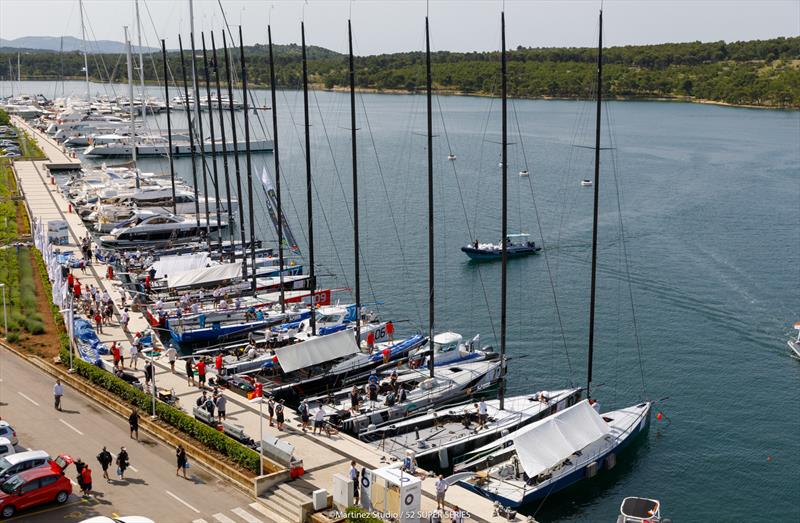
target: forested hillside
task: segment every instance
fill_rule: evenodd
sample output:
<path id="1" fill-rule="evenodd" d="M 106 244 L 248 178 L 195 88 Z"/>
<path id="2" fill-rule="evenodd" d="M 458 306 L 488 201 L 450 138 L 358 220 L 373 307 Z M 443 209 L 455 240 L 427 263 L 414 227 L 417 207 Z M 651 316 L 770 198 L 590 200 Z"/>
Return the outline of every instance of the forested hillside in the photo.
<path id="1" fill-rule="evenodd" d="M 604 91 L 607 96 L 626 98 L 676 98 L 716 101 L 725 103 L 774 107 L 800 107 L 800 37 L 743 42 L 682 43 L 608 48 L 604 50 Z M 594 89 L 596 48 L 518 48 L 509 52 L 509 86 L 512 97 L 531 97 L 583 98 L 591 96 Z M 438 52 L 432 56 L 434 83 L 437 90 L 458 94 L 485 95 L 499 94 L 499 52 L 464 53 Z M 360 57 L 356 59 L 358 87 L 364 89 L 413 92 L 424 87 L 424 55 L 421 51 Z M 83 58 L 77 53 L 23 52 L 21 56 L 23 79 L 80 78 Z M 312 84 L 318 88 L 341 88 L 347 85 L 347 56 L 314 46 L 309 51 L 309 71 Z M 300 48 L 295 44 L 276 46 L 276 71 L 280 88 L 298 88 L 300 84 Z M 91 55 L 90 70 L 94 79 L 126 81 L 124 55 Z M 246 48 L 251 85 L 261 86 L 268 85 L 269 69 L 266 46 L 258 45 Z M 160 55 L 145 56 L 148 79 L 154 81 L 153 64 L 161 77 Z M 9 67 L 8 51 L 0 48 L 0 75 L 7 78 L 9 69 L 16 64 L 15 55 Z M 179 79 L 179 55 L 171 52 L 170 63 L 175 76 Z"/>

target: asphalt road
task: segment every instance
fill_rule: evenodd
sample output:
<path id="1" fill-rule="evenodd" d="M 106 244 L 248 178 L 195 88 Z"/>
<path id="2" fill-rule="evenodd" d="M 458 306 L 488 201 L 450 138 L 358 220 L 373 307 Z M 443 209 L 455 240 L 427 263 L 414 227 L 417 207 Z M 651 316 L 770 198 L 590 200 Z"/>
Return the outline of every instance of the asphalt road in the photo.
<path id="1" fill-rule="evenodd" d="M 148 517 L 160 523 L 216 521 L 257 523 L 266 520 L 253 506 L 254 501 L 193 462 L 190 454 L 189 481 L 175 475 L 176 465 L 174 450 L 141 433 L 138 442 L 130 438 L 127 421 L 108 411 L 93 401 L 66 387 L 61 412 L 54 409 L 52 391 L 55 379 L 15 355 L 4 350 L 0 357 L 0 416 L 15 428 L 19 441 L 18 450 L 45 450 L 53 456 L 63 453 L 82 458 L 92 469 L 94 498 L 85 500 L 74 494 L 64 506 L 48 505 L 19 514 L 7 521 L 44 522 L 77 522 L 96 515 L 115 516 L 139 515 Z M 131 464 L 124 481 L 115 479 L 115 464 L 109 468 L 111 483 L 102 478 L 102 470 L 95 457 L 105 445 L 114 456 L 123 445 L 127 448 Z M 74 481 L 77 473 L 71 465 L 66 475 Z"/>

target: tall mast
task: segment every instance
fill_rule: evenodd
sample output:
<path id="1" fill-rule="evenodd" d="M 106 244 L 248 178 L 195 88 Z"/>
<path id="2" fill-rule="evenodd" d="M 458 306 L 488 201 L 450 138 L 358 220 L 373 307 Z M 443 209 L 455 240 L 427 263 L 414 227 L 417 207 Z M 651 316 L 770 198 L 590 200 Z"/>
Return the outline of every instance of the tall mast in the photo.
<path id="1" fill-rule="evenodd" d="M 215 139 L 215 131 L 213 114 L 213 107 L 210 89 L 210 81 L 208 65 L 208 60 L 204 33 L 201 34 L 204 69 L 204 76 L 206 87 L 207 104 L 208 110 L 213 170 L 213 181 L 216 206 L 217 234 L 218 244 L 218 248 L 221 254 L 222 252 L 221 217 L 220 204 L 219 183 L 217 161 L 217 155 Z"/>
<path id="2" fill-rule="evenodd" d="M 226 73 L 229 101 L 229 110 L 230 114 L 234 161 L 239 217 L 238 215 L 242 253 L 242 275 L 243 279 L 247 279 L 247 258 L 245 248 L 245 236 L 244 213 L 241 186 L 241 176 L 238 152 L 238 143 L 234 110 L 233 81 L 232 83 L 231 64 L 232 58 L 228 54 L 227 43 L 225 31 L 223 29 L 223 49 L 224 47 Z"/>
<path id="3" fill-rule="evenodd" d="M 141 110 L 143 127 L 146 127 L 146 107 L 145 84 L 145 75 L 143 63 L 142 38 L 141 22 L 139 8 L 139 0 L 135 0 L 135 5 L 137 28 L 138 53 L 139 57 L 139 69 L 141 93 Z"/>
<path id="4" fill-rule="evenodd" d="M 194 21 L 193 0 L 189 0 L 190 28 L 190 33 L 192 41 L 192 76 L 193 80 L 194 102 L 195 112 L 198 123 L 202 125 L 200 118 L 201 116 L 201 111 L 199 99 L 199 92 L 197 80 L 197 75 L 194 51 L 193 37 L 194 33 Z M 202 138 L 200 142 L 202 145 Z"/>
<path id="5" fill-rule="evenodd" d="M 207 167 L 205 159 L 205 145 L 203 124 L 199 107 L 199 83 L 196 71 L 196 52 L 194 34 L 191 32 L 190 37 L 192 56 L 193 90 L 196 110 L 197 108 L 196 116 L 198 127 L 198 139 L 201 168 L 203 179 L 203 195 L 205 207 L 206 231 L 206 236 L 207 248 L 211 251 L 210 234 L 210 227 L 208 179 Z"/>
<path id="6" fill-rule="evenodd" d="M 168 145 L 168 154 L 170 166 L 170 173 L 172 194 L 173 206 L 173 214 L 177 214 L 177 207 L 175 181 L 175 175 L 173 155 L 172 130 L 170 104 L 169 81 L 168 83 L 169 75 L 165 40 L 162 38 L 162 51 L 163 71 L 165 90 L 165 102 L 167 117 Z"/>
<path id="7" fill-rule="evenodd" d="M 247 178 L 249 223 L 251 248 L 251 260 L 252 288 L 255 293 L 257 285 L 256 278 L 256 262 L 255 247 L 256 243 L 254 219 L 252 174 L 251 149 L 249 123 L 249 111 L 248 100 L 249 96 L 247 80 L 247 72 L 245 60 L 241 24 L 239 30 L 240 58 L 240 63 L 242 79 L 242 86 L 245 138 Z M 243 248 L 243 255 L 246 259 L 246 253 Z"/>
<path id="8" fill-rule="evenodd" d="M 426 55 L 426 90 L 427 112 L 427 160 L 428 216 L 428 248 L 429 296 L 429 355 L 428 362 L 430 377 L 434 377 L 434 346 L 433 342 L 434 334 L 435 307 L 434 252 L 434 240 L 433 161 L 432 98 L 432 79 L 430 50 L 429 23 L 427 15 L 425 21 Z"/>
<path id="9" fill-rule="evenodd" d="M 357 147 L 356 109 L 355 102 L 355 73 L 353 51 L 351 21 L 348 20 L 349 65 L 351 128 L 352 162 L 352 178 L 353 200 L 354 222 L 354 264 L 355 286 L 355 299 L 356 315 L 355 326 L 356 340 L 359 347 L 361 342 L 360 333 L 361 307 L 360 274 L 359 220 L 358 201 Z"/>
<path id="10" fill-rule="evenodd" d="M 285 298 L 283 280 L 284 259 L 283 248 L 283 218 L 281 196 L 281 186 L 278 133 L 278 128 L 276 106 L 276 86 L 272 39 L 271 34 L 271 26 L 268 25 L 269 58 L 270 66 L 270 77 L 273 131 L 273 150 L 275 170 L 278 223 L 278 242 L 279 264 L 280 294 L 281 313 L 285 312 Z"/>
<path id="11" fill-rule="evenodd" d="M 310 133 L 307 62 L 304 22 L 301 22 L 302 66 L 302 75 L 304 106 L 305 128 L 305 154 L 307 194 L 307 215 L 308 231 L 309 253 L 309 276 L 311 292 L 310 309 L 310 323 L 312 331 L 312 335 L 316 335 L 315 293 L 316 287 L 314 260 L 313 212 L 312 205 L 312 183 L 311 168 Z"/>
<path id="12" fill-rule="evenodd" d="M 602 27 L 602 9 L 599 16 L 599 35 L 597 61 L 596 117 L 594 177 L 593 219 L 592 242 L 590 308 L 588 350 L 587 377 L 587 397 L 591 397 L 591 391 L 593 360 L 596 288 L 597 251 L 599 200 L 600 162 L 601 122 L 602 82 Z"/>
<path id="13" fill-rule="evenodd" d="M 231 261 L 235 261 L 235 251 L 233 248 L 234 239 L 233 234 L 233 211 L 231 197 L 231 192 L 229 178 L 229 169 L 225 126 L 224 117 L 224 110 L 221 95 L 220 74 L 214 35 L 212 30 L 211 35 L 213 64 L 215 79 L 215 85 L 217 93 L 217 104 L 222 147 L 223 167 L 226 192 L 226 200 L 228 219 L 227 221 L 231 246 Z"/>
<path id="14" fill-rule="evenodd" d="M 506 352 L 507 299 L 507 223 L 508 219 L 507 204 L 507 174 L 508 168 L 507 145 L 507 75 L 506 52 L 505 23 L 504 12 L 501 12 L 501 84 L 502 106 L 502 151 L 501 155 L 502 167 L 502 217 L 501 234 L 502 254 L 501 277 L 501 314 L 500 337 L 500 352 L 501 372 L 499 389 L 498 393 L 499 399 L 499 409 L 504 410 L 506 362 L 505 356 Z"/>
<path id="15" fill-rule="evenodd" d="M 89 78 L 88 63 L 87 50 L 85 30 L 84 11 L 83 6 L 83 1 L 79 0 L 79 5 L 81 24 L 82 46 L 83 55 L 84 61 L 85 81 L 86 85 L 86 91 L 87 101 L 90 101 L 90 89 Z"/>
<path id="16" fill-rule="evenodd" d="M 137 159 L 137 148 L 135 128 L 135 116 L 133 102 L 134 91 L 133 86 L 133 61 L 131 51 L 131 44 L 128 33 L 128 26 L 124 26 L 127 61 L 127 68 L 129 92 L 130 135 L 130 139 L 132 159 L 136 173 L 135 184 L 138 189 L 140 185 L 137 166 L 136 165 Z"/>
<path id="17" fill-rule="evenodd" d="M 187 78 L 186 73 L 186 68 L 181 36 L 179 34 L 179 45 L 181 60 L 181 66 L 184 91 L 184 101 L 187 118 L 190 147 L 192 170 L 193 186 L 195 205 L 195 209 L 196 225 L 199 231 L 200 225 L 200 218 L 198 189 L 197 174 L 195 158 L 195 151 L 193 127 L 191 121 L 191 111 L 189 99 Z"/>

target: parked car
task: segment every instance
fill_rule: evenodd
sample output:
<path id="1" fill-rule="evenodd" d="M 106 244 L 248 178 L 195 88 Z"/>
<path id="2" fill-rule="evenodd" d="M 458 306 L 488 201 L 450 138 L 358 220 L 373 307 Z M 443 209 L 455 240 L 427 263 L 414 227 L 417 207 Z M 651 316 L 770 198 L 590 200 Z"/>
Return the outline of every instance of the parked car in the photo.
<path id="1" fill-rule="evenodd" d="M 11 477 L 0 486 L 0 515 L 5 518 L 10 518 L 18 511 L 53 502 L 64 504 L 72 493 L 72 484 L 66 476 L 47 467 L 41 467 L 22 472 Z"/>
<path id="2" fill-rule="evenodd" d="M 9 439 L 4 437 L 0 437 L 0 458 L 12 455 L 16 452 L 14 446 Z"/>
<path id="3" fill-rule="evenodd" d="M 63 474 L 65 469 L 68 465 L 73 463 L 73 459 L 67 455 L 59 455 L 56 459 L 51 459 L 48 453 L 42 450 L 34 450 L 32 451 L 26 451 L 3 457 L 0 461 L 0 484 L 12 476 L 23 471 L 44 466 L 48 466 L 53 470 Z"/>
<path id="4" fill-rule="evenodd" d="M 13 445 L 17 445 L 19 442 L 15 431 L 11 425 L 6 421 L 0 421 L 0 437 L 8 438 Z"/>

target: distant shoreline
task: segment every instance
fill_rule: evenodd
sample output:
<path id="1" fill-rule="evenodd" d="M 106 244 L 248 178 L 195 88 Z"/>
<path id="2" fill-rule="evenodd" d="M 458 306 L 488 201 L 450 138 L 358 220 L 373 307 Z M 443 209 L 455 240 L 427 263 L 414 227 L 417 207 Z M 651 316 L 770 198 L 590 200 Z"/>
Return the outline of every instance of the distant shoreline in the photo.
<path id="1" fill-rule="evenodd" d="M 743 104 L 678 95 L 674 96 L 662 95 L 658 96 L 612 96 L 606 100 L 623 101 L 651 101 L 692 103 L 737 108 L 796 111 L 800 110 L 800 106 L 787 106 Z M 357 87 L 355 92 L 373 94 L 414 95 L 424 94 L 424 90 L 410 91 L 403 89 L 385 89 Z M 465 92 L 449 89 L 435 89 L 436 95 L 475 97 L 493 97 L 491 93 L 475 92 Z M 522 97 L 516 96 L 510 98 L 522 100 L 551 100 L 574 101 L 585 100 L 585 98 L 575 97 L 528 96 Z M 335 86 L 327 89 L 323 84 L 310 84 L 309 88 L 316 91 L 335 92 L 341 93 L 349 91 L 349 87 L 341 86 Z M 262 90 L 269 89 L 269 84 L 251 84 L 249 88 Z M 39 82 L 57 82 L 61 79 L 31 79 L 22 81 Z M 66 77 L 64 81 L 83 81 L 84 77 Z M 147 86 L 162 85 L 147 80 Z M 95 84 L 101 83 L 93 79 L 89 80 Z"/>

